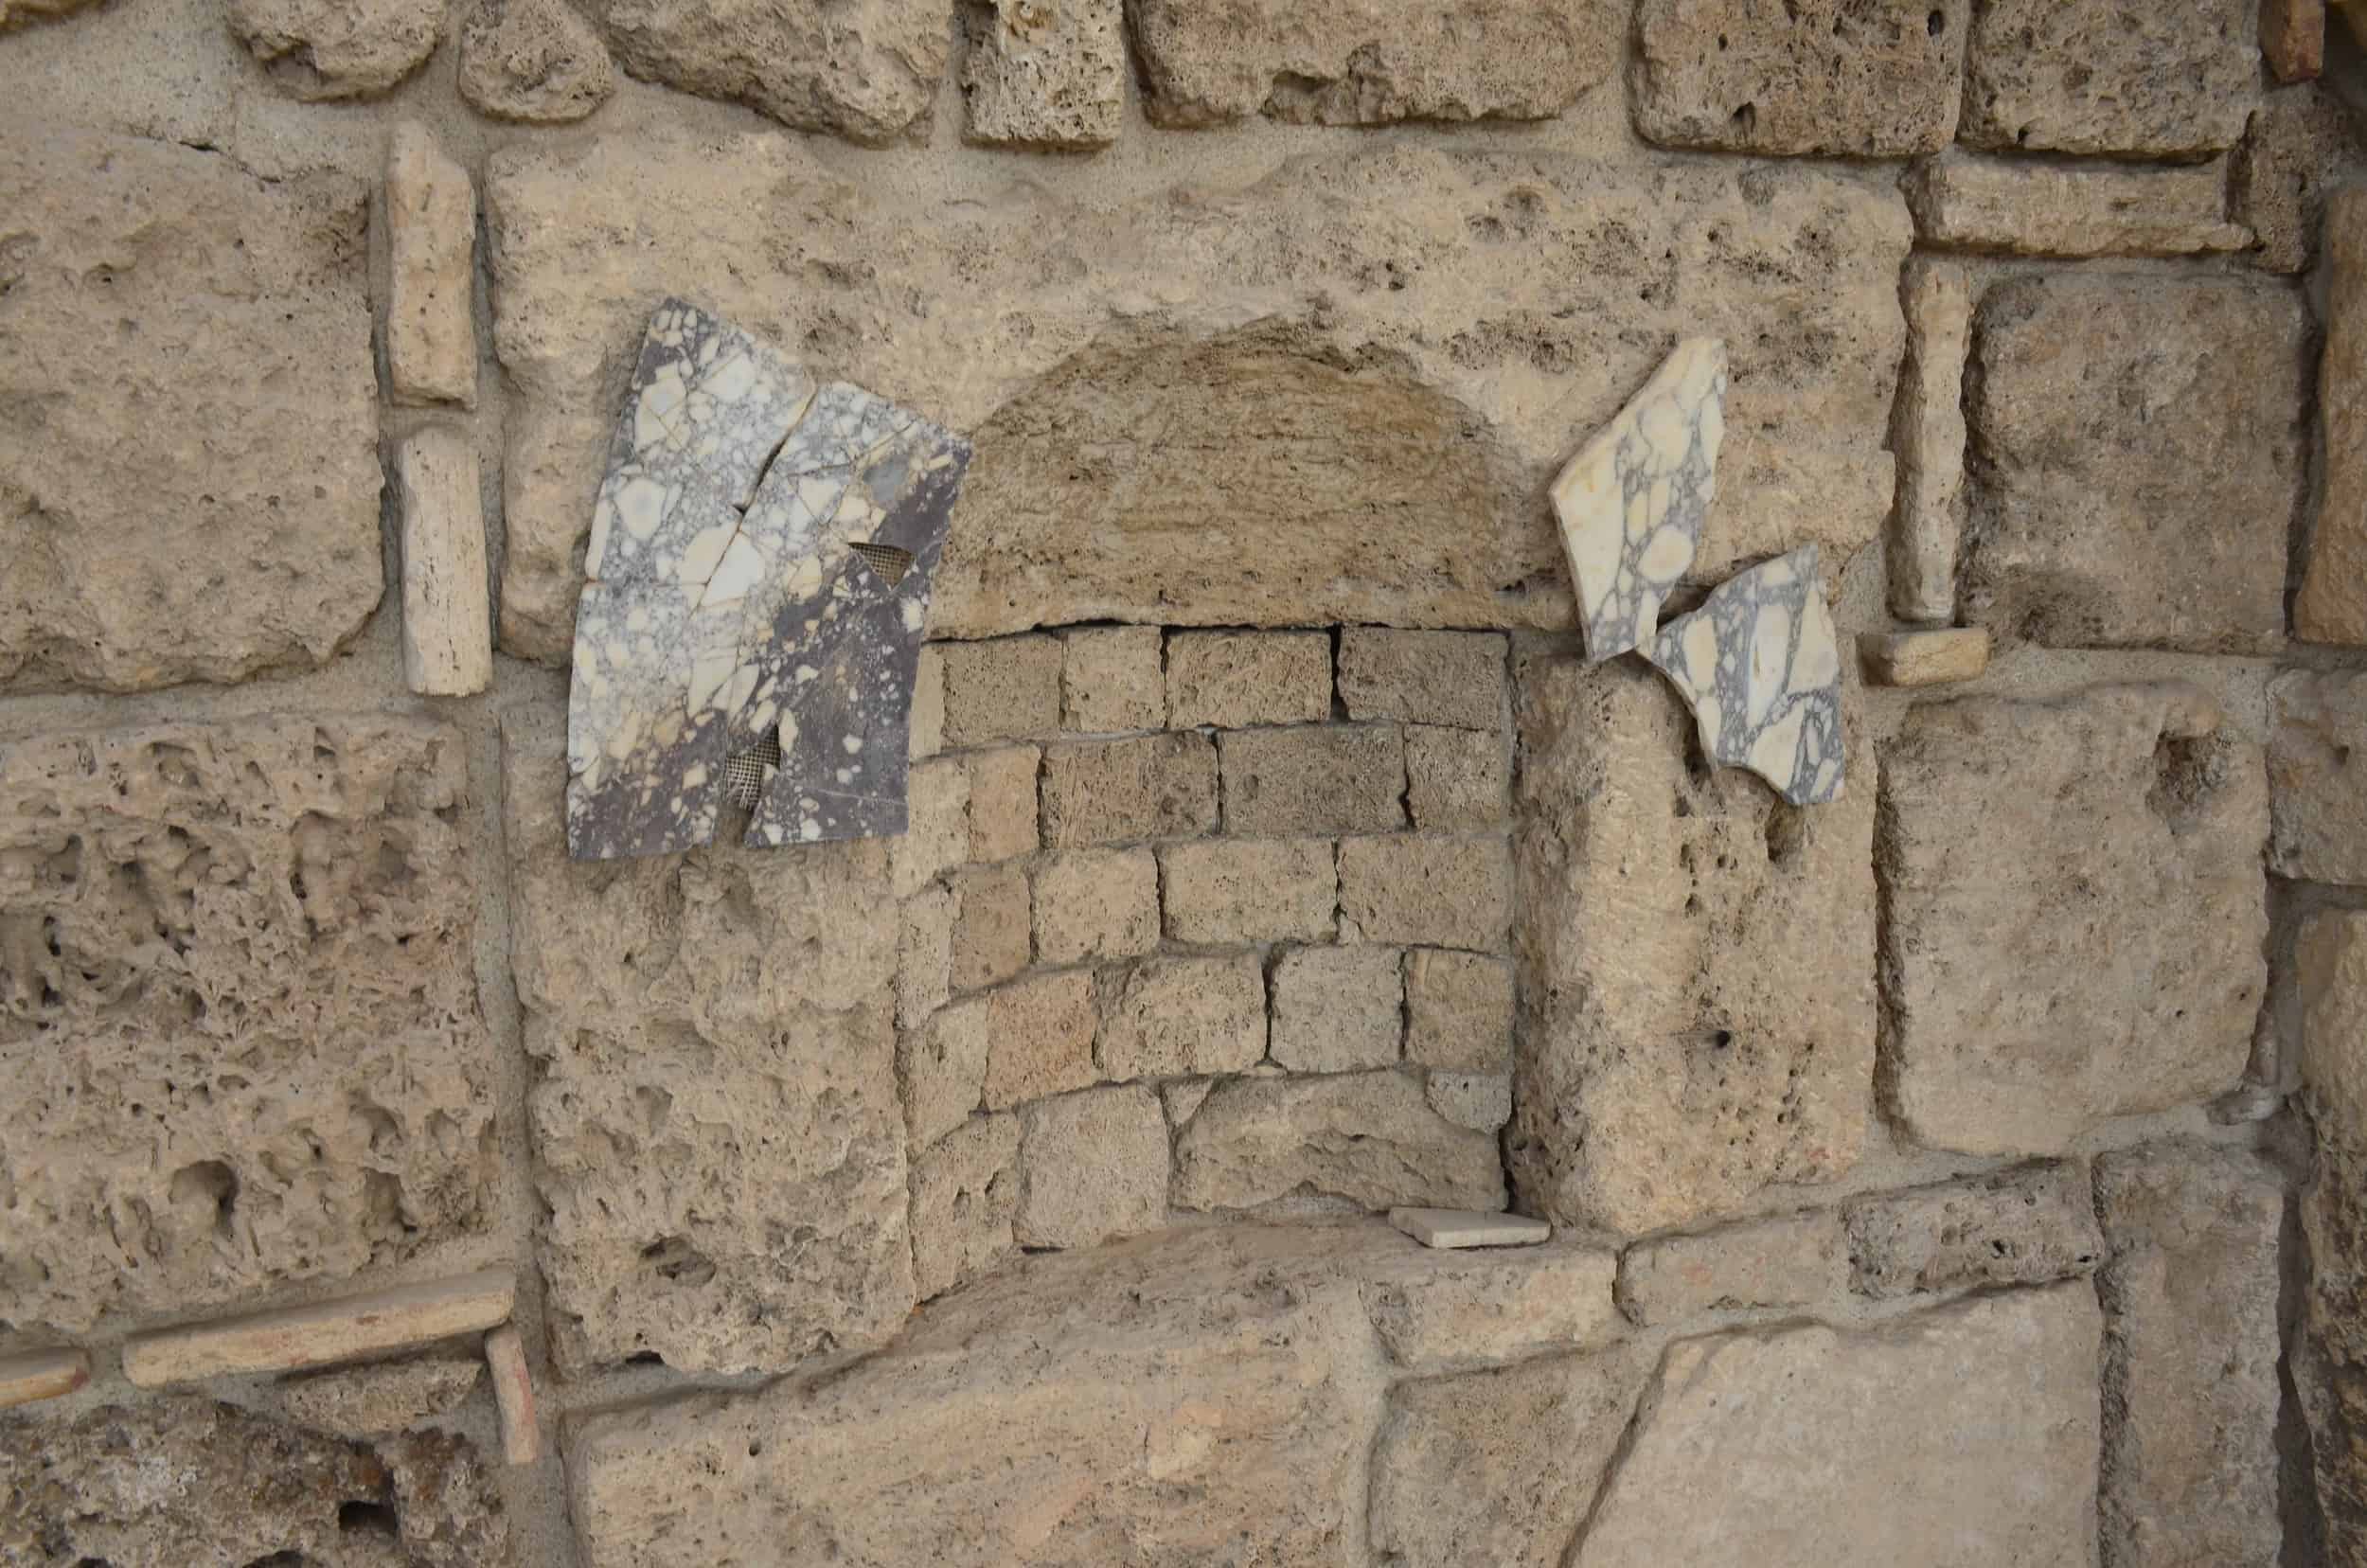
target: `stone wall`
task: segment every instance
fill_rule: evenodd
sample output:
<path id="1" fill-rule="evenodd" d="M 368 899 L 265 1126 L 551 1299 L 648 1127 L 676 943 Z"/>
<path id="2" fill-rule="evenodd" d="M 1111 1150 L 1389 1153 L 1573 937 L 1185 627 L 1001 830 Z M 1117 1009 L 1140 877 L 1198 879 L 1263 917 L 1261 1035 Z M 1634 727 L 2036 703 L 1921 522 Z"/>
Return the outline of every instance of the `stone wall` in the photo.
<path id="1" fill-rule="evenodd" d="M 881 0 L 0 0 L 0 1562 L 855 1563 L 2367 1564 L 2367 808 L 2350 757 L 2367 743 L 2367 201 L 2356 193 L 2367 58 L 2300 0 L 1866 0 L 1243 4 Z M 650 309 L 677 294 L 975 443 L 926 621 L 902 837 L 596 863 L 565 853 L 566 661 L 605 441 Z M 1885 638 L 1843 680 L 1844 795 L 1805 808 L 1704 760 L 1679 699 L 1641 668 L 1585 663 L 1547 484 L 1689 335 L 1722 337 L 1731 364 L 1716 501 L 1673 615 L 1741 566 L 1814 543 L 1842 633 Z M 1540 1247 L 1431 1252 L 1379 1217 L 1396 1204 L 1519 1210 L 1556 1227 Z"/>

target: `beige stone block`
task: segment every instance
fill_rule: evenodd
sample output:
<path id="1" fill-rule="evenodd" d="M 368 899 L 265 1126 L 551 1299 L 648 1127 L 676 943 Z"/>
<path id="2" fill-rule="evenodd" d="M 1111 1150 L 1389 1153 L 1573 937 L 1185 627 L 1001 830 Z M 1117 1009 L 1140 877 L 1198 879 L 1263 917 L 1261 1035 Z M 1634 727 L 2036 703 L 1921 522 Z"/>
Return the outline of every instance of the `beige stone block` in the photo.
<path id="1" fill-rule="evenodd" d="M 1269 1054 L 1276 1063 L 1296 1072 L 1331 1073 L 1394 1065 L 1400 1058 L 1402 1041 L 1402 953 L 1389 946 L 1298 947 L 1281 954 L 1272 965 Z"/>
<path id="2" fill-rule="evenodd" d="M 2305 1327 L 2288 1359 L 2311 1434 L 2316 1489 L 2334 1552 L 2350 1553 L 2367 1541 L 2367 1424 L 2358 1413 L 2367 1409 L 2367 914 L 2345 910 L 2316 912 L 2304 923 L 2295 953 L 2302 1007 L 2302 1101 L 2316 1137 L 2315 1163 L 2300 1203 L 2301 1232 L 2311 1265 L 2305 1304 Z"/>
<path id="3" fill-rule="evenodd" d="M 491 615 L 478 464 L 474 448 L 463 435 L 444 427 L 428 427 L 407 437 L 398 450 L 396 467 L 401 500 L 402 634 L 406 685 L 415 693 L 442 696 L 469 695 L 486 689 L 491 683 Z"/>
<path id="4" fill-rule="evenodd" d="M 594 112 L 614 91 L 615 72 L 607 49 L 591 24 L 564 0 L 478 0 L 463 15 L 458 26 L 456 80 L 460 95 L 472 108 L 495 118 L 537 124 L 556 124 L 579 120 Z"/>
<path id="5" fill-rule="evenodd" d="M 1513 1107 L 1512 1078 L 1508 1073 L 1476 1074 L 1433 1071 L 1425 1076 L 1425 1096 L 1433 1111 L 1455 1126 L 1485 1132 L 1494 1132 L 1510 1122 Z"/>
<path id="6" fill-rule="evenodd" d="M 122 1363 L 125 1377 L 137 1386 L 155 1387 L 222 1376 L 294 1370 L 367 1357 L 446 1337 L 489 1328 L 507 1320 L 514 1303 L 515 1277 L 507 1270 L 489 1270 L 464 1276 L 383 1290 L 310 1306 L 137 1334 L 125 1343 Z"/>
<path id="7" fill-rule="evenodd" d="M 1330 637 L 1322 632 L 1176 632 L 1166 637 L 1167 725 L 1178 730 L 1204 725 L 1224 728 L 1316 722 L 1331 717 L 1332 664 Z"/>
<path id="8" fill-rule="evenodd" d="M 1012 1232 L 1022 1186 L 1019 1160 L 1022 1118 L 1016 1114 L 999 1113 L 968 1121 L 914 1161 L 912 1180 L 912 1224 L 917 1294 L 924 1301 L 993 1270 L 1019 1251 Z"/>
<path id="9" fill-rule="evenodd" d="M 1414 827 L 1424 831 L 1447 831 L 1501 827 L 1508 819 L 1510 758 L 1502 734 L 1410 724 L 1404 732 L 1406 800 Z"/>
<path id="10" fill-rule="evenodd" d="M 1225 827 L 1228 833 L 1272 835 L 1391 830 L 1405 826 L 1406 772 L 1402 737 L 1397 726 L 1309 726 L 1223 734 L 1218 738 L 1223 784 Z"/>
<path id="11" fill-rule="evenodd" d="M 1160 1227 L 1166 1220 L 1169 1155 L 1168 1129 L 1158 1096 L 1147 1086 L 1126 1085 L 1090 1090 L 1031 1105 L 1023 1114 L 1022 1157 L 1025 1174 L 1012 1233 L 1023 1246 L 1085 1247 Z"/>
<path id="12" fill-rule="evenodd" d="M 474 1356 L 429 1355 L 406 1360 L 321 1371 L 285 1380 L 275 1389 L 280 1408 L 294 1423 L 355 1439 L 405 1429 L 452 1410 L 468 1398 L 486 1375 L 487 1361 Z"/>
<path id="13" fill-rule="evenodd" d="M 1127 61 L 1121 0 L 991 0 L 965 11 L 967 42 L 961 81 L 967 115 L 965 135 L 972 143 L 1037 149 L 1089 150 L 1106 146 L 1115 140 L 1121 118 Z"/>
<path id="14" fill-rule="evenodd" d="M 999 1110 L 1088 1085 L 1095 1080 L 1094 1051 L 1098 1020 L 1093 974 L 1082 970 L 1032 975 L 988 994 L 989 1046 L 984 1080 L 985 1103 L 989 1110 Z"/>
<path id="15" fill-rule="evenodd" d="M 899 1026 L 908 1031 L 922 1027 L 935 1011 L 950 1002 L 952 992 L 952 938 L 957 904 L 952 891 L 943 884 L 933 884 L 902 902 L 902 923 L 899 936 L 897 988 L 897 1016 Z"/>
<path id="16" fill-rule="evenodd" d="M 2090 1274 L 2104 1256 L 2087 1171 L 2074 1162 L 2054 1161 L 1854 1200 L 1842 1207 L 1855 1291 L 1876 1298 L 2047 1283 Z"/>
<path id="17" fill-rule="evenodd" d="M 1910 687 L 1975 680 L 1986 670 L 1991 638 L 1986 629 L 1975 627 L 1890 633 L 1861 633 L 1859 640 L 1860 658 L 1869 683 L 1880 686 Z"/>
<path id="18" fill-rule="evenodd" d="M 1063 649 L 1061 729 L 1073 733 L 1106 734 L 1164 729 L 1166 705 L 1162 631 L 1153 625 L 1071 630 L 1061 635 Z"/>
<path id="19" fill-rule="evenodd" d="M 277 90 L 303 102 L 373 97 L 394 86 L 423 63 L 438 45 L 447 25 L 444 7 L 430 0 L 366 0 L 355 5 L 329 4 L 322 0 L 237 0 L 225 9 L 231 33 L 248 48 Z"/>
<path id="20" fill-rule="evenodd" d="M 540 1460 L 542 1446 L 535 1394 L 522 1339 L 515 1327 L 505 1324 L 485 1335 L 484 1348 L 494 1394 L 504 1461 L 510 1466 L 531 1465 Z"/>
<path id="21" fill-rule="evenodd" d="M 1171 1130 L 1180 1130 L 1198 1110 L 1213 1088 L 1216 1080 L 1207 1078 L 1164 1082 L 1160 1087 L 1161 1100 Z"/>
<path id="22" fill-rule="evenodd" d="M 658 8 L 609 0 L 595 12 L 618 61 L 631 75 L 700 97 L 740 103 L 796 130 L 826 133 L 866 146 L 887 146 L 927 113 L 945 73 L 952 38 L 944 9 L 917 0 L 877 0 L 852 10 L 806 0 L 754 7 L 728 0 L 700 0 Z"/>
<path id="23" fill-rule="evenodd" d="M 1406 1050 L 1407 1060 L 1434 1068 L 1468 1072 L 1501 1072 L 1511 1064 L 1515 994 L 1513 967 L 1504 960 L 1480 954 L 1424 948 L 1407 953 L 1405 977 L 1407 1019 Z"/>
<path id="24" fill-rule="evenodd" d="M 1956 560 L 1963 525 L 1967 431 L 1962 403 L 1971 317 L 1971 286 L 1961 264 L 1918 257 L 1901 274 L 1900 301 L 1907 327 L 1906 353 L 1891 421 L 1891 445 L 1896 459 L 1897 487 L 1890 543 L 1888 594 L 1891 613 L 1904 620 L 1945 623 L 1954 617 Z"/>
<path id="25" fill-rule="evenodd" d="M 2270 727 L 2266 760 L 2271 824 L 2269 867 L 2280 875 L 2311 882 L 2356 884 L 2367 883 L 2367 789 L 2353 769 L 2354 755 L 2367 770 L 2367 676 L 2338 671 L 2290 671 L 2276 678 L 2269 686 Z"/>
<path id="26" fill-rule="evenodd" d="M 1038 778 L 1041 752 L 1034 746 L 1022 746 L 970 754 L 963 759 L 968 775 L 969 859 L 980 863 L 995 863 L 1035 853 L 1039 846 Z"/>
<path id="27" fill-rule="evenodd" d="M 2267 92 L 2229 166 L 2230 215 L 2255 234 L 2258 245 L 2251 259 L 2263 270 L 2287 274 L 2306 271 L 2317 262 L 2326 191 L 2356 168 L 2360 148 L 2348 113 L 2333 96 L 2312 84 Z"/>
<path id="28" fill-rule="evenodd" d="M 1974 9 L 1967 54 L 1960 139 L 1969 147 L 1999 151 L 2141 155 L 2182 161 L 2225 150 L 2239 138 L 2258 97 L 2258 0 L 2191 0 L 2181 5 L 2133 12 L 2110 0 L 1989 0 Z"/>
<path id="29" fill-rule="evenodd" d="M 1540 1245 L 1542 1222 L 1506 1215 L 1451 1214 L 1443 1210 L 1393 1209 L 1390 1222 L 1425 1243 L 1373 1266 L 1361 1280 L 1361 1299 L 1393 1363 L 1415 1371 L 1454 1370 L 1604 1345 L 1626 1329 L 1611 1298 L 1617 1259 L 1611 1252 L 1569 1244 Z"/>
<path id="30" fill-rule="evenodd" d="M 1046 747 L 1042 777 L 1042 827 L 1044 846 L 1054 849 L 1197 835 L 1216 830 L 1219 819 L 1217 750 L 1209 737 L 1193 734 L 1178 734 Z"/>
<path id="31" fill-rule="evenodd" d="M 438 149 L 432 132 L 417 120 L 398 123 L 390 139 L 384 187 L 389 237 L 390 274 L 384 337 L 390 383 L 397 401 L 475 406 L 477 362 L 473 310 L 475 212 L 474 187 L 466 170 Z"/>
<path id="32" fill-rule="evenodd" d="M 2324 477 L 2309 542 L 2305 571 L 2292 610 L 2295 636 L 2309 642 L 2367 646 L 2367 188 L 2351 187 L 2329 193 L 2324 205 L 2323 273 L 2326 279 L 2326 333 L 2319 363 L 2319 442 Z"/>
<path id="33" fill-rule="evenodd" d="M 2302 1078 L 2313 1118 L 2324 1142 L 2341 1147 L 2367 1143 L 2367 913 L 2349 910 L 2314 911 L 2303 923 L 2295 951 L 2297 984 L 2302 1008 Z"/>
<path id="34" fill-rule="evenodd" d="M 30 1352 L 0 1359 L 0 1409 L 58 1398 L 82 1387 L 89 1380 L 88 1355 L 76 1348 Z"/>
<path id="35" fill-rule="evenodd" d="M 944 741 L 951 747 L 1049 737 L 1059 729 L 1061 650 L 1059 639 L 1044 635 L 1026 635 L 978 642 L 950 642 L 937 645 L 944 674 Z"/>
<path id="36" fill-rule="evenodd" d="M 952 928 L 950 948 L 951 984 L 956 992 L 984 989 L 1019 974 L 1028 967 L 1032 956 L 1029 875 L 1022 865 L 1006 864 L 989 867 L 969 867 L 953 876 L 951 886 L 956 912 Z"/>
<path id="37" fill-rule="evenodd" d="M 899 899 L 913 896 L 934 880 L 970 860 L 970 831 L 969 805 L 970 774 L 961 757 L 941 757 L 912 767 L 907 783 L 908 822 L 905 833 L 890 841 L 894 892 Z"/>
<path id="38" fill-rule="evenodd" d="M 908 720 L 908 757 L 915 762 L 934 757 L 944 749 L 945 673 L 942 644 L 924 643 L 917 655 L 914 691 Z"/>
<path id="39" fill-rule="evenodd" d="M 1639 1327 L 1656 1327 L 1715 1311 L 1818 1307 L 1846 1299 L 1851 1263 L 1839 1215 L 1830 1209 L 1742 1221 L 1702 1233 L 1665 1236 L 1635 1243 L 1623 1255 L 1615 1294 L 1621 1311 Z"/>
<path id="40" fill-rule="evenodd" d="M 2049 163 L 1946 151 L 1917 166 L 1903 186 L 1922 241 L 1936 248 L 2017 255 L 2081 258 L 2109 255 L 2180 256 L 2241 251 L 2252 243 L 2251 232 L 2226 219 L 2227 165 L 2224 159 L 2202 165 L 2145 168 L 2101 160 L 2091 163 Z"/>
<path id="41" fill-rule="evenodd" d="M 1342 939 L 1422 945 L 1500 952 L 1506 946 L 1512 912 L 1512 871 L 1509 848 L 1501 838 L 1453 838 L 1418 834 L 1343 839 L 1338 853 Z"/>
<path id="42" fill-rule="evenodd" d="M 2326 0 L 2264 0 L 2260 20 L 2262 55 L 2279 81 L 2291 82 L 2317 78 L 2323 66 L 2327 14 Z"/>
<path id="43" fill-rule="evenodd" d="M 1038 958 L 1048 966 L 1138 956 L 1155 951 L 1160 937 L 1159 875 L 1155 856 L 1149 849 L 1088 849 L 1068 851 L 1051 858 L 1036 870 L 1033 885 L 1033 917 Z"/>
<path id="44" fill-rule="evenodd" d="M 1176 1139 L 1173 1201 L 1178 1207 L 1200 1210 L 1250 1208 L 1305 1189 L 1378 1210 L 1397 1206 L 1502 1209 L 1504 1205 L 1503 1171 L 1494 1136 L 1456 1127 L 1429 1108 L 1418 1081 L 1405 1073 L 1385 1070 L 1313 1078 L 1243 1078 L 1219 1084 Z"/>
<path id="45" fill-rule="evenodd" d="M 1266 1053 L 1268 1033 L 1267 995 L 1262 974 L 1255 953 L 1223 957 L 1160 956 L 1134 965 L 1118 984 L 1100 1039 L 1102 1077 L 1114 1079 L 1235 1072 L 1255 1065 Z"/>
<path id="46" fill-rule="evenodd" d="M 1332 934 L 1339 900 L 1331 840 L 1237 840 L 1229 838 L 1161 846 L 1158 852 L 1162 877 L 1166 934 L 1173 940 L 1205 945 L 1327 939 Z"/>
<path id="47" fill-rule="evenodd" d="M 1389 1223 L 1433 1250 L 1457 1250 L 1534 1246 L 1551 1239 L 1552 1226 L 1545 1221 L 1519 1215 L 1430 1208 L 1397 1207 L 1388 1212 Z"/>
<path id="48" fill-rule="evenodd" d="M 1506 638 L 1497 633 L 1415 631 L 1350 625 L 1341 630 L 1338 655 L 1338 687 L 1349 717 L 1358 721 L 1382 720 L 1479 730 L 1502 730 L 1507 722 L 1505 699 Z"/>

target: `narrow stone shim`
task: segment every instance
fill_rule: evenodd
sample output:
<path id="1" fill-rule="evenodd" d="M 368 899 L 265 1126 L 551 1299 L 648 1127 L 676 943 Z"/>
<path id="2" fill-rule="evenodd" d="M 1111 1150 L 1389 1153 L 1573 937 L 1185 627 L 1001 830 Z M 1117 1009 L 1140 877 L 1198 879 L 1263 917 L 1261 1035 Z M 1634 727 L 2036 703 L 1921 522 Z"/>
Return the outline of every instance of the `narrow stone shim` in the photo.
<path id="1" fill-rule="evenodd" d="M 542 1452 L 534 1390 L 521 1337 L 515 1327 L 506 1324 L 487 1333 L 484 1347 L 492 1381 L 505 1461 L 513 1467 L 536 1463 Z"/>
<path id="2" fill-rule="evenodd" d="M 132 1383 L 149 1388 L 226 1375 L 283 1371 L 329 1364 L 491 1327 L 508 1319 L 514 1304 L 514 1278 L 506 1271 L 489 1270 L 464 1276 L 381 1291 L 304 1307 L 138 1334 L 123 1346 L 123 1371 Z"/>
<path id="3" fill-rule="evenodd" d="M 80 1350 L 50 1350 L 0 1358 L 0 1409 L 60 1397 L 85 1385 L 89 1377 L 88 1357 Z"/>

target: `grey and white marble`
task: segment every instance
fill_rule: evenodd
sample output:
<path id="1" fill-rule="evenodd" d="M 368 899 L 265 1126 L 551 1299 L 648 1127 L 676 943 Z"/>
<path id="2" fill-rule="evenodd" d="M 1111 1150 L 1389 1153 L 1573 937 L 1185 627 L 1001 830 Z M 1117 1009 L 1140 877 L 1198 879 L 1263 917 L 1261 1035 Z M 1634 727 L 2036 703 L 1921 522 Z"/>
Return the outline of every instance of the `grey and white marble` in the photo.
<path id="1" fill-rule="evenodd" d="M 651 318 L 597 499 L 578 612 L 570 704 L 568 824 L 571 854 L 587 860 L 679 851 L 711 841 L 719 827 L 732 757 L 779 745 L 782 760 L 764 778 L 748 841 L 756 844 L 901 831 L 906 721 L 931 578 L 970 448 L 959 438 L 857 387 L 816 384 L 803 369 L 733 326 L 670 299 Z M 860 542 L 909 551 L 915 566 L 891 586 L 850 547 Z M 810 727 L 841 749 L 828 767 L 798 739 Z M 823 786 L 863 801 L 860 808 L 823 810 Z M 848 742 L 868 753 L 858 771 Z"/>
<path id="2" fill-rule="evenodd" d="M 1646 656 L 1675 686 L 1693 710 L 1703 753 L 1715 763 L 1745 767 L 1766 779 L 1791 804 L 1822 804 L 1841 796 L 1845 770 L 1840 706 L 1841 671 L 1837 635 L 1822 588 L 1818 548 L 1811 543 L 1741 572 L 1715 590 L 1700 609 L 1667 623 L 1646 650 Z"/>
<path id="3" fill-rule="evenodd" d="M 1721 339 L 1699 338 L 1683 340 L 1615 419 L 1576 453 L 1555 481 L 1550 492 L 1578 597 L 1588 661 L 1593 664 L 1650 644 L 1664 600 L 1694 561 L 1715 491 L 1715 471 L 1723 431 L 1722 403 L 1727 383 L 1727 354 Z"/>

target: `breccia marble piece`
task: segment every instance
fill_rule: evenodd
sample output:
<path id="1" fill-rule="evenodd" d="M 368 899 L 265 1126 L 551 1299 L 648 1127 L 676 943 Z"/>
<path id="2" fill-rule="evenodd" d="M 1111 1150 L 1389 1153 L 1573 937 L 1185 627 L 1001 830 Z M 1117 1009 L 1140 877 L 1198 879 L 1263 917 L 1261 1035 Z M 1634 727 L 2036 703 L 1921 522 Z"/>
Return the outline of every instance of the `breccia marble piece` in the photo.
<path id="1" fill-rule="evenodd" d="M 1840 709 L 1840 663 L 1836 634 L 1821 584 L 1818 548 L 1812 543 L 1748 569 L 1714 590 L 1701 607 L 1661 629 L 1646 655 L 1673 683 L 1693 711 L 1703 753 L 1716 764 L 1746 767 L 1769 781 L 1790 805 L 1822 804 L 1840 797 L 1845 770 Z"/>
<path id="2" fill-rule="evenodd" d="M 1651 643 L 1662 602 L 1695 561 L 1704 522 L 1713 500 L 1729 361 L 1722 339 L 1694 338 L 1682 341 L 1614 420 L 1583 447 L 1557 476 L 1550 492 L 1578 597 L 1588 660 L 1598 662 Z"/>
<path id="3" fill-rule="evenodd" d="M 727 797 L 755 808 L 745 842 L 753 846 L 898 833 L 904 829 L 908 717 L 930 583 L 970 449 L 967 442 L 859 387 L 816 383 L 805 370 L 733 325 L 671 298 L 652 315 L 597 498 L 578 613 L 569 705 L 569 852 L 587 860 L 681 851 L 712 840 Z"/>

